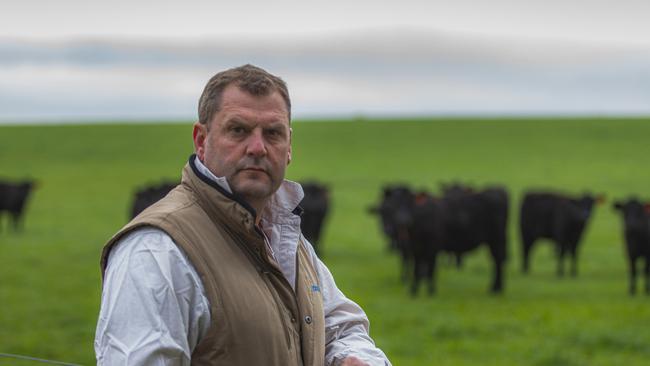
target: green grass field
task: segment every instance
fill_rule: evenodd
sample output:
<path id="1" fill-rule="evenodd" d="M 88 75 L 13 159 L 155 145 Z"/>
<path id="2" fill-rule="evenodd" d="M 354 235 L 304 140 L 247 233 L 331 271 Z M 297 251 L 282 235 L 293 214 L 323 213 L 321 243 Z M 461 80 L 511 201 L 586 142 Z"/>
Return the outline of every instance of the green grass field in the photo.
<path id="1" fill-rule="evenodd" d="M 627 267 L 623 254 L 620 220 L 611 208 L 612 199 L 635 193 L 650 200 L 650 119 L 616 119 L 489 120 L 448 120 L 295 122 L 293 136 L 294 160 L 288 170 L 288 178 L 295 180 L 314 178 L 330 183 L 334 207 L 324 238 L 324 258 L 344 293 L 362 305 L 371 319 L 371 335 L 396 365 L 646 365 L 650 356 L 650 296 L 627 296 Z M 126 222 L 131 195 L 136 187 L 165 178 L 177 178 L 192 149 L 190 124 L 169 124 L 0 127 L 0 178 L 36 178 L 40 183 L 28 207 L 24 233 L 14 234 L 4 221 L 0 233 L 0 353 L 19 354 L 86 365 L 94 364 L 93 338 L 101 293 L 98 261 L 102 244 Z M 497 183 L 507 186 L 513 200 L 505 295 L 492 297 L 487 291 L 491 270 L 486 249 L 467 255 L 462 271 L 444 263 L 439 266 L 436 296 L 412 298 L 398 278 L 399 259 L 386 251 L 377 218 L 366 214 L 366 208 L 378 200 L 382 184 L 399 181 L 437 192 L 439 183 L 458 180 L 478 186 Z M 549 244 L 539 242 L 533 253 L 532 274 L 521 275 L 515 212 L 522 192 L 528 188 L 555 188 L 571 193 L 591 192 L 607 194 L 608 201 L 597 208 L 582 244 L 578 278 L 555 278 L 555 256 Z M 0 357 L 0 365 L 23 365 L 27 363 Z"/>

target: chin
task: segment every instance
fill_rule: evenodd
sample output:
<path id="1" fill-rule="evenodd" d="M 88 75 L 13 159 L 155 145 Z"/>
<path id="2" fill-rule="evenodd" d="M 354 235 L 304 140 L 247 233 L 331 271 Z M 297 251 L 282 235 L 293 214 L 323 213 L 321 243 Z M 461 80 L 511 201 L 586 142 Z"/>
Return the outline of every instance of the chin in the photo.
<path id="1" fill-rule="evenodd" d="M 256 181 L 254 182 L 243 182 L 232 187 L 233 191 L 244 197 L 258 199 L 262 199 L 270 197 L 273 193 L 272 189 L 269 184 L 267 184 L 262 182 Z"/>

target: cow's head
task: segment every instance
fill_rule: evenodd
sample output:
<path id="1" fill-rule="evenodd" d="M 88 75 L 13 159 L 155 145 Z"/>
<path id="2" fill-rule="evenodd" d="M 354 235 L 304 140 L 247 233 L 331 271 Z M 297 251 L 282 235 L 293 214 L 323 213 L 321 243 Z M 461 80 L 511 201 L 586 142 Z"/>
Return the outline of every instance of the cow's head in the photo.
<path id="1" fill-rule="evenodd" d="M 650 217 L 650 204 L 642 202 L 637 197 L 632 197 L 625 201 L 616 201 L 613 205 L 614 210 L 619 211 L 622 215 L 625 227 L 627 231 L 643 230 L 644 231 L 648 230 L 648 221 Z"/>
<path id="2" fill-rule="evenodd" d="M 388 235 L 400 240 L 408 240 L 407 235 L 408 229 L 412 222 L 413 218 L 413 207 L 415 203 L 415 198 L 413 193 L 407 185 L 393 185 L 384 187 L 383 193 L 383 197 L 378 210 L 381 217 L 384 228 L 384 232 Z"/>

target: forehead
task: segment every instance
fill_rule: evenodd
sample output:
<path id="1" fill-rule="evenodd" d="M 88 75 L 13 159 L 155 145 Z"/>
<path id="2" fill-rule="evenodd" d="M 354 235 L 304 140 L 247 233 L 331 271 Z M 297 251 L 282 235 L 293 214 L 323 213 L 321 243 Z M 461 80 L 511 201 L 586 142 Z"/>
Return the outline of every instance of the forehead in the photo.
<path id="1" fill-rule="evenodd" d="M 225 88 L 221 99 L 219 111 L 215 115 L 215 119 L 217 123 L 223 123 L 232 120 L 241 120 L 242 122 L 261 123 L 272 123 L 283 122 L 289 125 L 288 111 L 284 100 L 279 92 L 275 91 L 267 95 L 260 96 L 256 96 L 244 91 L 235 85 L 230 85 Z"/>

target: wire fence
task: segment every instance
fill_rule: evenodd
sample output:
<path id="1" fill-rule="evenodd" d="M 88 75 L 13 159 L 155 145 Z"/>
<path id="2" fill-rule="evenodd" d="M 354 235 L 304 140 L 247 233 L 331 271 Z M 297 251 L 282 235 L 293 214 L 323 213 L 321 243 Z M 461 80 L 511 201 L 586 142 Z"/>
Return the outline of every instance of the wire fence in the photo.
<path id="1" fill-rule="evenodd" d="M 28 356 L 12 354 L 2 353 L 0 353 L 0 360 L 4 358 L 7 359 L 16 359 L 32 361 L 48 364 L 54 365 L 75 366 L 82 366 L 82 365 L 51 360 L 37 358 Z"/>

